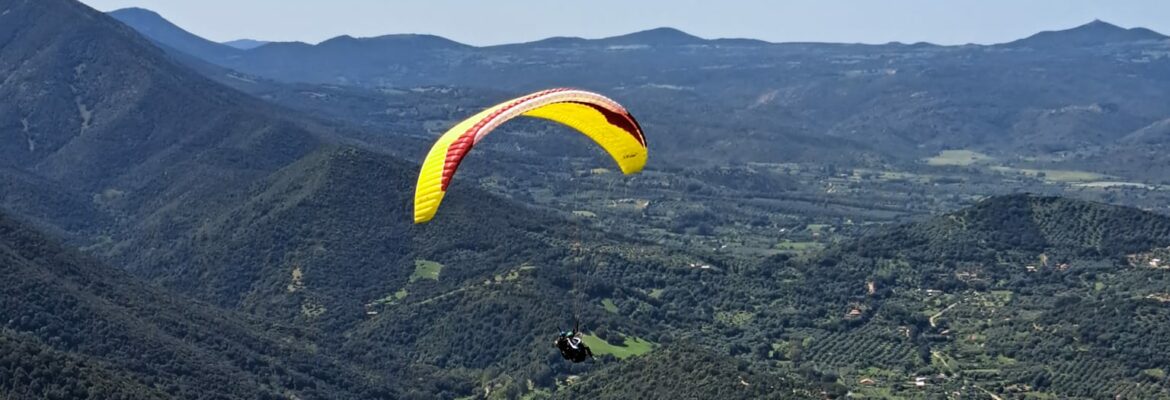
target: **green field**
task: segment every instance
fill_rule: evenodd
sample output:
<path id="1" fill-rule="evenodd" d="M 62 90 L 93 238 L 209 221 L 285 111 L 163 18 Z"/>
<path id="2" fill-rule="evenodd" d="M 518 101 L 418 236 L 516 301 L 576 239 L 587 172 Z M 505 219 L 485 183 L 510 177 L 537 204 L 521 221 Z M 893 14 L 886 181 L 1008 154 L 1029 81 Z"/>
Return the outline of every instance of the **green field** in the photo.
<path id="1" fill-rule="evenodd" d="M 392 294 L 384 296 L 384 297 L 379 299 L 372 302 L 374 304 L 378 304 L 385 305 L 394 304 L 397 300 L 401 300 L 408 296 L 408 291 L 404 288 L 399 290 Z"/>
<path id="2" fill-rule="evenodd" d="M 1114 181 L 1097 181 L 1095 182 L 1087 182 L 1074 184 L 1074 186 L 1078 187 L 1102 189 L 1109 188 L 1122 188 L 1127 187 L 1149 189 L 1159 189 L 1155 186 L 1141 183 Z"/>
<path id="3" fill-rule="evenodd" d="M 823 244 L 817 242 L 801 241 L 793 241 L 785 240 L 776 244 L 775 249 L 783 251 L 789 251 L 800 252 L 805 251 L 818 250 L 824 247 Z"/>
<path id="4" fill-rule="evenodd" d="M 967 150 L 943 150 L 938 155 L 926 159 L 927 165 L 938 166 L 967 166 L 978 163 L 985 162 L 989 162 L 994 160 L 992 157 L 978 152 Z"/>
<path id="5" fill-rule="evenodd" d="M 601 302 L 605 310 L 610 313 L 614 313 L 614 314 L 618 313 L 618 308 L 614 302 L 608 298 L 604 298 Z"/>
<path id="6" fill-rule="evenodd" d="M 1105 180 L 1110 177 L 1105 175 L 1087 171 L 1065 170 L 1035 169 L 1017 168 L 1002 166 L 994 166 L 989 169 L 1002 173 L 1017 174 L 1040 178 L 1048 182 L 1061 183 L 1090 182 L 1095 182 Z"/>
<path id="7" fill-rule="evenodd" d="M 1073 170 L 1041 169 L 1018 168 L 1001 165 L 996 165 L 993 157 L 978 152 L 967 150 L 944 150 L 935 156 L 925 159 L 927 164 L 933 166 L 970 166 L 979 164 L 999 173 L 1028 176 L 1042 179 L 1051 183 L 1080 183 L 1086 187 L 1099 187 L 1141 185 L 1125 182 L 1118 182 L 1106 181 L 1109 176 L 1093 172 Z"/>
<path id="8" fill-rule="evenodd" d="M 612 345 L 604 340 L 592 335 L 584 334 L 581 339 L 588 345 L 596 356 L 610 354 L 619 359 L 645 354 L 654 348 L 655 344 L 633 336 L 626 336 L 625 344 L 621 346 Z"/>
<path id="9" fill-rule="evenodd" d="M 419 259 L 415 261 L 415 270 L 409 279 L 411 283 L 421 279 L 438 280 L 441 271 L 443 267 L 442 264 L 432 261 Z"/>
<path id="10" fill-rule="evenodd" d="M 821 232 L 825 230 L 830 226 L 826 224 L 808 224 L 806 227 L 807 230 L 811 232 Z"/>

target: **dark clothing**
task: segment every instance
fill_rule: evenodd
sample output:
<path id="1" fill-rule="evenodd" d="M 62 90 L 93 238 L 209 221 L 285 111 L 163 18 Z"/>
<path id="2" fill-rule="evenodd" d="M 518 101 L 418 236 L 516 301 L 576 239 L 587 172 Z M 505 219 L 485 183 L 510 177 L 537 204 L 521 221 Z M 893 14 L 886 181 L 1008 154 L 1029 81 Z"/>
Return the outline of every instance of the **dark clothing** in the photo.
<path id="1" fill-rule="evenodd" d="M 591 350 L 587 347 L 575 333 L 570 334 L 564 334 L 560 335 L 554 344 L 561 353 L 562 357 L 575 363 L 579 363 L 593 357 Z"/>

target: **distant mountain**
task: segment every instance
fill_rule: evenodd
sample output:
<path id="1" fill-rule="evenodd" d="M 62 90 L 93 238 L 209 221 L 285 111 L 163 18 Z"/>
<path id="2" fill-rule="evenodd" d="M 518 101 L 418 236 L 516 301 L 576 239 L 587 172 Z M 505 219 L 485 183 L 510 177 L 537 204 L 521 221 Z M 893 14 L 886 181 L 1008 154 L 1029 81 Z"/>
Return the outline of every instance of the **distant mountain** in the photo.
<path id="1" fill-rule="evenodd" d="M 140 282 L 122 270 L 100 264 L 58 244 L 0 212 L 0 274 L 0 322 L 0 348 L 5 348 L 0 365 L 0 395 L 14 399 L 52 398 L 254 398 L 288 396 L 342 398 L 388 398 L 395 394 L 385 383 L 373 383 L 355 377 L 354 371 L 306 349 L 315 338 L 293 328 L 263 323 L 179 297 Z"/>
<path id="2" fill-rule="evenodd" d="M 125 212 L 165 196 L 158 185 L 187 184 L 215 191 L 211 186 L 238 182 L 252 172 L 288 163 L 314 148 L 321 140 L 296 122 L 273 122 L 274 107 L 218 85 L 180 65 L 127 27 L 109 18 L 94 18 L 89 8 L 74 2 L 55 0 L 42 2 L 11 4 L 3 18 L 21 18 L 21 24 L 4 24 L 0 37 L 7 45 L 0 49 L 0 63 L 22 66 L 7 76 L 13 84 L 0 87 L 6 101 L 0 104 L 0 114 L 25 140 L 0 142 L 3 163 L 90 193 L 107 193 L 111 202 L 105 206 Z M 264 158 L 238 156 L 249 149 L 265 152 Z M 243 174 L 224 174 L 233 168 Z"/>
<path id="3" fill-rule="evenodd" d="M 222 42 L 222 44 L 235 48 L 242 50 L 249 50 L 271 42 L 249 39 L 238 39 L 233 41 Z"/>
<path id="4" fill-rule="evenodd" d="M 707 42 L 707 40 L 694 36 L 674 28 L 662 27 L 643 31 L 596 40 L 597 43 L 610 46 L 619 45 L 670 46 L 690 45 L 701 44 Z"/>
<path id="5" fill-rule="evenodd" d="M 239 55 L 238 47 L 213 42 L 186 31 L 168 21 L 155 12 L 140 8 L 124 8 L 107 13 L 116 19 L 132 27 L 152 40 L 167 46 L 203 59 L 214 60 L 223 60 Z"/>
<path id="6" fill-rule="evenodd" d="M 658 141 L 656 161 L 668 164 L 767 162 L 830 162 L 867 167 L 888 164 L 911 166 L 945 149 L 972 149 L 1004 159 L 1058 159 L 1060 169 L 1080 169 L 1105 159 L 1079 150 L 1098 149 L 1107 154 L 1131 154 L 1139 150 L 1119 139 L 1170 114 L 1170 77 L 1160 72 L 1169 64 L 1162 35 L 1142 28 L 1124 29 L 1099 21 L 1069 30 L 1043 33 L 1011 43 L 991 46 L 873 45 L 814 43 L 771 43 L 749 40 L 703 39 L 666 27 L 604 39 L 552 38 L 534 42 L 477 48 L 422 35 L 363 39 L 340 37 L 315 46 L 301 43 L 269 43 L 228 61 L 206 60 L 241 73 L 279 81 L 378 88 L 435 85 L 478 87 L 515 93 L 551 86 L 576 86 L 603 91 L 633 108 L 649 131 L 670 131 L 671 141 Z M 1136 179 L 1158 179 L 1157 173 L 1126 165 L 1111 169 Z"/>
<path id="7" fill-rule="evenodd" d="M 1073 28 L 1065 30 L 1041 32 L 1026 38 L 1008 43 L 1007 46 L 1020 47 L 1076 47 L 1095 46 L 1118 43 L 1129 43 L 1147 41 L 1162 41 L 1170 38 L 1161 34 L 1145 28 L 1133 28 L 1127 29 L 1099 20 L 1095 20 L 1089 23 Z"/>

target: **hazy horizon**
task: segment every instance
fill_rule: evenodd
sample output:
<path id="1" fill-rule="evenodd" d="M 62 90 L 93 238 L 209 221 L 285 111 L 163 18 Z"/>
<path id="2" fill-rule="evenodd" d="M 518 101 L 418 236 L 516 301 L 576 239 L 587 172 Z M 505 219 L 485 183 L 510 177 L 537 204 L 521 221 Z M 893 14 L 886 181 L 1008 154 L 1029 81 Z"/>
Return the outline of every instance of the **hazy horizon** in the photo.
<path id="1" fill-rule="evenodd" d="M 602 0 L 584 4 L 564 4 L 557 15 L 532 0 L 514 0 L 501 2 L 465 4 L 450 0 L 400 2 L 395 4 L 373 0 L 352 0 L 326 3 L 303 0 L 282 1 L 278 0 L 177 2 L 165 0 L 81 0 L 86 4 L 104 12 L 133 6 L 151 10 L 192 33 L 219 42 L 241 39 L 316 42 L 343 35 L 366 37 L 400 33 L 434 34 L 472 45 L 490 45 L 531 41 L 557 36 L 595 38 L 612 36 L 661 27 L 671 27 L 705 38 L 750 38 L 778 42 L 842 42 L 847 43 L 928 42 L 940 44 L 1000 43 L 1022 38 L 1040 31 L 1066 29 L 1098 19 L 1127 28 L 1142 27 L 1165 33 L 1170 31 L 1170 3 L 1147 0 L 1122 2 L 1041 0 L 1022 3 L 1007 0 L 938 2 L 929 0 L 898 0 L 879 3 L 792 1 L 776 4 L 747 0 L 729 0 L 716 5 L 708 2 L 651 0 L 630 4 L 615 0 Z"/>

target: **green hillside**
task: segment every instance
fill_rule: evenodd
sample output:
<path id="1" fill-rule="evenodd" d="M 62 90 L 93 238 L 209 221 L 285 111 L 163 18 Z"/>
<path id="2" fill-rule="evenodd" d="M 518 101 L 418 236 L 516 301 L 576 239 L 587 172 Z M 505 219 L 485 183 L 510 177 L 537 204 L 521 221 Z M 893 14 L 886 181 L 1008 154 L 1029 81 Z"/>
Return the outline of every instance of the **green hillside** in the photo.
<path id="1" fill-rule="evenodd" d="M 0 214 L 0 273 L 0 320 L 7 321 L 0 329 L 0 345 L 15 352 L 5 354 L 0 373 L 0 392 L 14 398 L 60 397 L 133 398 L 164 397 L 202 398 L 213 397 L 246 398 L 270 398 L 290 395 L 339 398 L 392 397 L 394 392 L 387 383 L 358 378 L 352 369 L 312 350 L 316 336 L 295 328 L 263 322 L 166 293 L 142 283 L 122 270 L 102 265 L 60 245 L 6 215 Z"/>
<path id="2" fill-rule="evenodd" d="M 802 377 L 794 375 L 789 376 L 763 372 L 747 363 L 731 357 L 716 354 L 705 348 L 680 342 L 643 357 L 639 357 L 623 363 L 608 364 L 593 373 L 564 384 L 563 389 L 552 398 L 563 399 L 585 398 L 600 399 L 624 399 L 628 398 L 653 399 L 816 399 L 821 390 L 835 390 L 827 385 L 824 389 Z"/>

